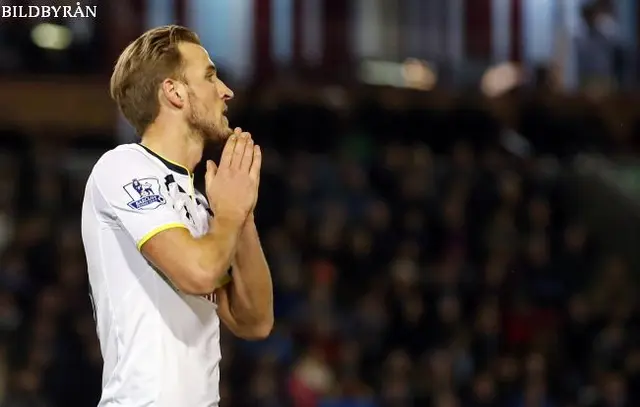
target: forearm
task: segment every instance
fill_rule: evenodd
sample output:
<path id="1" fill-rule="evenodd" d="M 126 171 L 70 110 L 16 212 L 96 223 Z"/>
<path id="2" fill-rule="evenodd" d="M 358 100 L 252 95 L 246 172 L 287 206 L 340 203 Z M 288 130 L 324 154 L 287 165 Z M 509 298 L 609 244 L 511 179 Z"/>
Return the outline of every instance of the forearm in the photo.
<path id="1" fill-rule="evenodd" d="M 215 285 L 224 276 L 231 265 L 239 240 L 243 223 L 218 217 L 214 217 L 209 224 L 209 232 L 197 240 L 202 250 L 198 250 L 200 255 L 198 259 L 201 269 L 210 275 Z"/>
<path id="2" fill-rule="evenodd" d="M 233 271 L 233 282 L 229 287 L 229 302 L 230 310 L 239 325 L 266 325 L 270 331 L 273 321 L 273 291 L 271 275 L 260 242 L 257 230 L 252 218 L 248 218 L 239 237 L 234 261 L 236 266 Z"/>

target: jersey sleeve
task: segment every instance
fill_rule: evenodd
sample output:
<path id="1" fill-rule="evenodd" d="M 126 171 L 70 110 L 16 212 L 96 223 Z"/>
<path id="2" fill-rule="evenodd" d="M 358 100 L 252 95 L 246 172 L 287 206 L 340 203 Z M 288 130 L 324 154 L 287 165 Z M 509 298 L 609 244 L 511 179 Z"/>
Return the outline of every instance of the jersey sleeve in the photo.
<path id="1" fill-rule="evenodd" d="M 136 244 L 138 250 L 151 238 L 162 231 L 178 227 L 187 228 L 173 207 L 173 201 L 169 194 L 162 173 L 151 165 L 143 154 L 136 151 L 112 151 L 101 158 L 94 168 L 89 184 L 93 189 L 93 193 L 99 195 L 101 204 L 96 206 L 96 210 L 104 212 L 107 216 L 111 215 L 132 237 Z M 99 201 L 94 198 L 94 203 Z"/>

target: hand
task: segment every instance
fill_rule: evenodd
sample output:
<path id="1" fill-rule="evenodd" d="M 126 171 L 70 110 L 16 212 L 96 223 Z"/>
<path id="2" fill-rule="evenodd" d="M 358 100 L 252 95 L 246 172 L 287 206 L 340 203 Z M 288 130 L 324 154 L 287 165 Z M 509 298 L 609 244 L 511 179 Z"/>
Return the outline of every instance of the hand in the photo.
<path id="1" fill-rule="evenodd" d="M 248 217 L 251 218 L 253 217 L 253 212 L 257 203 L 258 194 L 259 190 L 260 178 L 261 160 L 262 156 L 261 153 L 261 149 L 256 144 L 253 148 L 257 147 L 260 162 L 256 165 L 259 165 L 258 174 L 258 179 L 256 187 L 255 199 L 252 206 Z M 243 132 L 241 128 L 238 127 L 234 129 L 234 134 L 240 135 L 245 134 L 252 143 L 252 135 L 248 132 Z M 253 160 L 256 161 L 256 154 L 254 150 Z"/>
<path id="2" fill-rule="evenodd" d="M 245 221 L 256 205 L 262 157 L 260 147 L 254 144 L 250 134 L 237 128 L 226 143 L 218 168 L 212 161 L 207 161 L 207 171 L 205 178 L 207 195 L 213 211 L 216 216 L 239 222 Z"/>

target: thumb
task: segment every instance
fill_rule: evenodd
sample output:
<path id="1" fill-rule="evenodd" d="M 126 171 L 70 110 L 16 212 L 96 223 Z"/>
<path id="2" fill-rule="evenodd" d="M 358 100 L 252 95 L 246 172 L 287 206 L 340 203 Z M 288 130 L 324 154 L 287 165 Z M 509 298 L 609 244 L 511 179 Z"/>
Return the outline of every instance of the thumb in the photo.
<path id="1" fill-rule="evenodd" d="M 218 168 L 216 164 L 211 160 L 207 160 L 207 174 L 210 175 L 208 174 L 215 176 L 217 172 Z"/>

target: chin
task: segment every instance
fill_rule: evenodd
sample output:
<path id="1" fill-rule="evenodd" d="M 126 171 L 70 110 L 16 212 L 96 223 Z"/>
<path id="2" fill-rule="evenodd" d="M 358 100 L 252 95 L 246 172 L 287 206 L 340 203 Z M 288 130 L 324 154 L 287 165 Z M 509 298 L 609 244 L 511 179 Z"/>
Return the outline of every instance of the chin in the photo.
<path id="1" fill-rule="evenodd" d="M 210 142 L 215 143 L 223 143 L 233 134 L 233 130 L 225 124 L 224 126 L 216 127 L 207 132 L 208 136 L 207 138 Z"/>
<path id="2" fill-rule="evenodd" d="M 218 137 L 221 141 L 225 141 L 233 134 L 233 130 L 227 125 L 225 125 L 222 129 L 218 131 Z"/>

